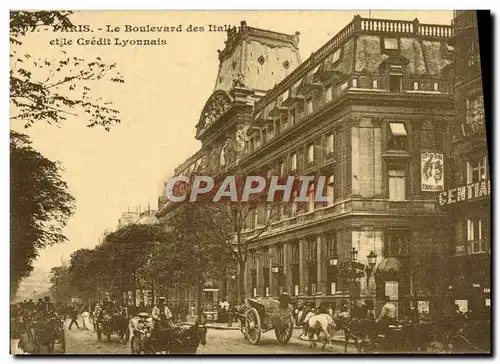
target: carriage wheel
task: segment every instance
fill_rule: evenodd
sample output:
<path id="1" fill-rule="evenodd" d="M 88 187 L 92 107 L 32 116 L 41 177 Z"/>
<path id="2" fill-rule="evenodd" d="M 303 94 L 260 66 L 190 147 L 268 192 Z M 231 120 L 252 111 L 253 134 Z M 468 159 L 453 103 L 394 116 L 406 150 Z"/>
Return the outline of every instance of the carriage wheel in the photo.
<path id="1" fill-rule="evenodd" d="M 277 340 L 282 344 L 286 344 L 290 339 L 293 333 L 293 322 L 290 316 L 289 322 L 284 324 L 282 322 L 281 326 L 275 329 L 275 332 Z"/>
<path id="2" fill-rule="evenodd" d="M 246 314 L 246 336 L 249 341 L 253 344 L 257 344 L 260 340 L 261 334 L 261 324 L 260 317 L 257 310 L 254 308 L 249 308 Z"/>

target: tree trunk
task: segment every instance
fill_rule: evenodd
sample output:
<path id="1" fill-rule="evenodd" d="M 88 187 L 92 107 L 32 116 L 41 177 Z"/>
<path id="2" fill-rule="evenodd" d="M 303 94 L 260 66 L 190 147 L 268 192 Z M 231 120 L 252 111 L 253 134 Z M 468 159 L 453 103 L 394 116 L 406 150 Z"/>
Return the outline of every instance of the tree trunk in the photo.
<path id="1" fill-rule="evenodd" d="M 241 304 L 246 301 L 245 300 L 246 297 L 245 292 L 245 261 L 238 261 L 239 265 L 238 286 L 238 291 L 239 303 Z"/>

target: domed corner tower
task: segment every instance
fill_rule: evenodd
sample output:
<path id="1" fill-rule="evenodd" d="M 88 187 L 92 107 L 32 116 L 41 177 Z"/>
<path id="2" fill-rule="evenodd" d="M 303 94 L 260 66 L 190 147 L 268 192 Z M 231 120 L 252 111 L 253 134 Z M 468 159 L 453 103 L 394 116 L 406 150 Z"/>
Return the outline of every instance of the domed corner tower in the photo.
<path id="1" fill-rule="evenodd" d="M 264 96 L 271 89 L 300 65 L 301 61 L 298 49 L 299 33 L 292 35 L 250 27 L 243 20 L 239 27 L 230 28 L 227 32 L 227 37 L 224 50 L 218 50 L 219 56 L 219 65 L 217 77 L 213 93 L 208 98 L 201 112 L 199 121 L 196 127 L 196 138 L 201 141 L 210 164 L 230 164 L 239 160 L 243 152 L 245 141 L 245 132 L 249 125 L 255 102 Z"/>
<path id="2" fill-rule="evenodd" d="M 228 30 L 224 49 L 219 51 L 219 69 L 214 90 L 224 90 L 228 92 L 234 87 L 245 87 L 253 90 L 266 91 L 272 88 L 294 70 L 301 62 L 298 49 L 299 33 L 292 35 L 250 27 L 243 20 L 240 26 Z"/>

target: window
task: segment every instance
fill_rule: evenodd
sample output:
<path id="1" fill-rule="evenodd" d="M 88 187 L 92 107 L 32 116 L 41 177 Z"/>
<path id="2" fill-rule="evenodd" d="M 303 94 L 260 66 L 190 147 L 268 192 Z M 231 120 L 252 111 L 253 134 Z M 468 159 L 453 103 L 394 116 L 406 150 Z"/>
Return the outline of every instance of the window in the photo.
<path id="1" fill-rule="evenodd" d="M 388 148 L 390 150 L 407 150 L 407 134 L 404 123 L 390 123 L 390 138 Z"/>
<path id="2" fill-rule="evenodd" d="M 285 163 L 282 161 L 280 161 L 279 164 L 279 175 L 281 176 L 285 176 Z"/>
<path id="3" fill-rule="evenodd" d="M 468 124 L 472 124 L 478 122 L 476 123 L 483 124 L 484 122 L 484 104 L 483 95 L 482 95 L 471 98 L 466 99 L 466 120 Z"/>
<path id="4" fill-rule="evenodd" d="M 307 158 L 308 164 L 314 162 L 314 151 L 315 147 L 314 144 L 310 144 L 308 147 L 308 156 Z"/>
<path id="5" fill-rule="evenodd" d="M 390 74 L 389 77 L 389 86 L 390 92 L 402 92 L 402 75 L 400 74 Z"/>
<path id="6" fill-rule="evenodd" d="M 309 241 L 308 242 L 308 251 L 307 260 L 311 262 L 313 262 L 317 260 L 317 241 L 315 240 L 311 240 Z"/>
<path id="7" fill-rule="evenodd" d="M 332 101 L 333 97 L 333 90 L 331 85 L 327 85 L 325 91 L 325 102 L 327 103 L 331 101 Z"/>
<path id="8" fill-rule="evenodd" d="M 490 251 L 489 242 L 488 236 L 487 236 L 489 229 L 486 219 L 484 220 L 476 218 L 474 219 L 467 219 L 467 241 L 468 253 L 471 254 L 481 253 Z"/>
<path id="9" fill-rule="evenodd" d="M 411 232 L 407 230 L 387 230 L 385 235 L 386 235 L 384 247 L 384 256 L 389 257 L 396 257 L 407 256 L 409 252 L 409 241 L 411 234 Z"/>
<path id="10" fill-rule="evenodd" d="M 284 249 L 282 244 L 280 244 L 276 246 L 276 264 L 282 266 L 284 263 Z"/>
<path id="11" fill-rule="evenodd" d="M 264 130 L 263 128 L 261 132 L 261 136 L 262 142 L 263 144 L 267 142 L 267 131 L 264 127 Z"/>
<path id="12" fill-rule="evenodd" d="M 294 264 L 299 264 L 299 246 L 298 242 L 294 242 L 291 246 L 291 263 Z"/>
<path id="13" fill-rule="evenodd" d="M 311 183 L 308 188 L 308 201 L 307 212 L 313 212 L 315 208 L 315 198 L 314 200 L 315 194 L 315 188 L 314 183 Z"/>
<path id="14" fill-rule="evenodd" d="M 292 172 L 298 171 L 297 170 L 297 154 L 295 153 L 294 152 L 291 156 L 291 168 Z"/>
<path id="15" fill-rule="evenodd" d="M 477 182 L 488 179 L 488 169 L 487 160 L 486 156 L 475 160 L 470 160 L 466 162 L 467 184 Z"/>
<path id="16" fill-rule="evenodd" d="M 341 51 L 342 50 L 338 49 L 334 52 L 332 60 L 332 64 L 333 64 L 340 60 Z"/>
<path id="17" fill-rule="evenodd" d="M 375 89 L 379 88 L 378 87 L 378 80 L 373 80 L 372 84 L 372 88 Z"/>
<path id="18" fill-rule="evenodd" d="M 419 88 L 419 85 L 417 81 L 414 81 L 413 85 L 413 89 L 416 90 L 420 89 Z"/>
<path id="19" fill-rule="evenodd" d="M 385 38 L 384 41 L 384 49 L 387 50 L 394 50 L 399 49 L 398 40 L 395 38 Z"/>
<path id="20" fill-rule="evenodd" d="M 437 148 L 435 137 L 436 135 L 434 124 L 431 120 L 426 120 L 422 123 L 421 130 L 421 148 L 428 148 L 430 149 Z"/>
<path id="21" fill-rule="evenodd" d="M 334 187 L 334 175 L 332 175 L 328 178 L 327 183 L 327 205 L 329 206 L 333 205 L 335 200 Z"/>
<path id="22" fill-rule="evenodd" d="M 440 90 L 439 89 L 439 86 L 437 82 L 434 82 L 433 86 L 433 90 L 436 91 Z"/>
<path id="23" fill-rule="evenodd" d="M 357 79 L 352 79 L 352 87 L 355 88 L 357 87 Z"/>
<path id="24" fill-rule="evenodd" d="M 289 125 L 294 125 L 296 121 L 296 111 L 295 109 L 291 109 L 289 115 Z"/>
<path id="25" fill-rule="evenodd" d="M 288 128 L 289 125 L 288 120 L 286 117 L 282 116 L 281 119 L 281 130 L 284 131 Z"/>
<path id="26" fill-rule="evenodd" d="M 306 100 L 306 111 L 308 115 L 313 113 L 313 102 L 312 97 L 311 97 Z"/>
<path id="27" fill-rule="evenodd" d="M 389 200 L 394 201 L 403 201 L 406 199 L 405 194 L 405 170 L 389 170 Z"/>
<path id="28" fill-rule="evenodd" d="M 336 240 L 334 235 L 331 235 L 327 237 L 327 251 L 328 257 L 332 257 L 337 256 L 337 247 Z"/>
<path id="29" fill-rule="evenodd" d="M 296 190 L 293 190 L 291 196 L 291 213 L 292 217 L 298 216 L 297 215 L 297 206 L 298 202 L 296 201 L 295 201 L 297 197 L 298 193 Z"/>
<path id="30" fill-rule="evenodd" d="M 327 137 L 327 155 L 330 156 L 333 154 L 334 150 L 334 135 L 333 133 L 329 133 Z"/>

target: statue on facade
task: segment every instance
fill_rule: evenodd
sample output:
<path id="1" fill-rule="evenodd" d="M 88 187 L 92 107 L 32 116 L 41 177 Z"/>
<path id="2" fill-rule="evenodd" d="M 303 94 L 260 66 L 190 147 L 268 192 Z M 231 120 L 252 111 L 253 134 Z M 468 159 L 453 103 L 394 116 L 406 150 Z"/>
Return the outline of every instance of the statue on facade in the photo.
<path id="1" fill-rule="evenodd" d="M 247 134 L 248 126 L 241 125 L 240 127 L 239 125 L 235 135 L 234 144 L 234 150 L 236 162 L 238 162 L 245 153 L 245 151 L 246 145 L 248 141 Z"/>
<path id="2" fill-rule="evenodd" d="M 221 148 L 219 164 L 221 167 L 225 167 L 226 165 L 226 150 L 227 144 L 226 144 L 221 147 Z"/>

